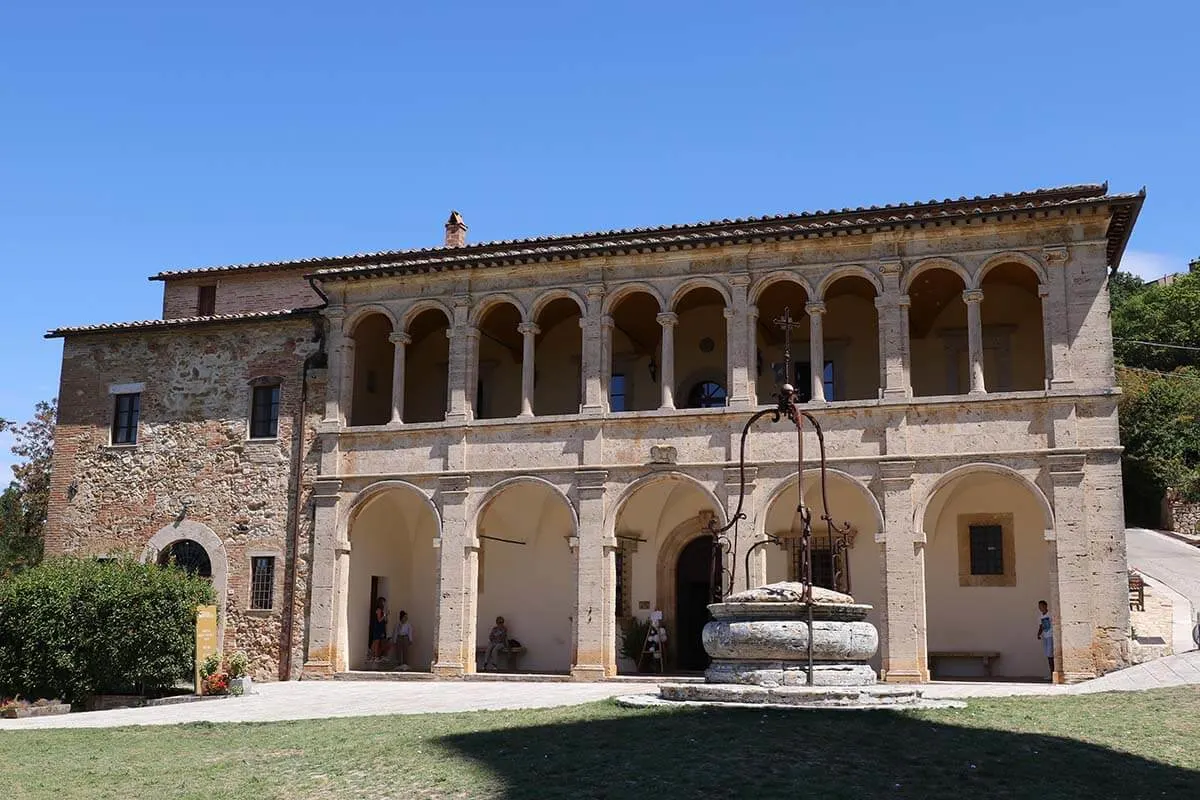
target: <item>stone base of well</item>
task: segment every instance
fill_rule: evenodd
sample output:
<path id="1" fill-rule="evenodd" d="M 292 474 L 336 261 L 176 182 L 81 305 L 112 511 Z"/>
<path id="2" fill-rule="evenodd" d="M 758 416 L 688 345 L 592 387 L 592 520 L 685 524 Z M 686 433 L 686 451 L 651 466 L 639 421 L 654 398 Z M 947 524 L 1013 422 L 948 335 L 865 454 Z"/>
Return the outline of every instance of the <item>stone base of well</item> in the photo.
<path id="1" fill-rule="evenodd" d="M 763 687 L 802 687 L 808 685 L 807 665 L 793 661 L 778 661 L 714 660 L 705 673 L 706 683 L 712 684 L 753 685 Z M 813 662 L 813 686 L 828 687 L 872 686 L 877 683 L 876 673 L 869 665 L 860 663 Z"/>
<path id="2" fill-rule="evenodd" d="M 755 707 L 801 709 L 894 709 L 961 708 L 966 706 L 962 702 L 929 700 L 923 697 L 921 688 L 874 685 L 867 687 L 798 687 L 794 686 L 772 687 L 707 683 L 703 684 L 661 684 L 658 695 L 634 695 L 617 698 L 618 704 L 630 707 L 645 707 L 689 704 L 726 707 Z"/>

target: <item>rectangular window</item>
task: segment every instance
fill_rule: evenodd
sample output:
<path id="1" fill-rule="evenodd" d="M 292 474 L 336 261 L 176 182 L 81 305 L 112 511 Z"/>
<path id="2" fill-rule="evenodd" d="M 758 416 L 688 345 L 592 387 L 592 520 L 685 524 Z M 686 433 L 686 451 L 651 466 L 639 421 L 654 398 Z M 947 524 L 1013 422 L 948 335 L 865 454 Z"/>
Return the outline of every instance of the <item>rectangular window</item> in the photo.
<path id="1" fill-rule="evenodd" d="M 251 591 L 250 608 L 268 610 L 273 607 L 273 588 L 275 561 L 275 556 L 254 556 L 252 560 Z"/>
<path id="2" fill-rule="evenodd" d="M 610 410 L 614 412 L 621 412 L 627 410 L 626 395 L 626 375 L 618 373 L 612 375 L 610 380 L 609 395 L 609 402 Z"/>
<path id="3" fill-rule="evenodd" d="M 812 400 L 810 362 L 795 362 L 794 382 L 801 402 L 808 402 Z M 823 379 L 825 399 L 831 402 L 837 399 L 835 395 L 834 362 L 830 360 L 825 360 Z"/>
<path id="4" fill-rule="evenodd" d="M 1004 575 L 1003 540 L 1002 525 L 969 525 L 970 551 L 970 575 Z"/>
<path id="5" fill-rule="evenodd" d="M 250 433 L 251 438 L 273 438 L 277 436 L 278 410 L 280 386 L 276 385 L 262 386 L 253 388 L 253 397 L 251 414 Z"/>
<path id="6" fill-rule="evenodd" d="M 834 583 L 834 572 L 830 557 L 830 550 L 826 548 L 818 548 L 814 547 L 811 551 L 812 567 L 812 577 L 813 585 L 836 590 Z M 798 545 L 791 550 L 792 560 L 791 572 L 795 581 L 802 581 L 802 551 Z"/>
<path id="7" fill-rule="evenodd" d="M 115 407 L 112 428 L 112 444 L 136 444 L 138 423 L 140 411 L 140 393 L 115 395 Z"/>
<path id="8" fill-rule="evenodd" d="M 217 285 L 205 285 L 198 288 L 197 312 L 198 316 L 211 316 L 215 314 L 216 294 Z"/>

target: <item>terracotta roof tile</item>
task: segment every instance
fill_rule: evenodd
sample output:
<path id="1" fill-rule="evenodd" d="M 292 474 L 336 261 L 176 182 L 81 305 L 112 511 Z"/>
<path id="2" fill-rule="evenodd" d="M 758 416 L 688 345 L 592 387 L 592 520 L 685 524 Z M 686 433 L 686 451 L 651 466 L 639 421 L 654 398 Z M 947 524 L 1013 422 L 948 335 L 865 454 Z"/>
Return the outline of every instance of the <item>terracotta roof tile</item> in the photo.
<path id="1" fill-rule="evenodd" d="M 44 338 L 60 338 L 69 335 L 115 332 L 143 329 L 158 330 L 194 326 L 260 320 L 271 320 L 312 315 L 318 312 L 319 308 L 301 308 L 270 311 L 248 312 L 243 313 L 166 319 L 158 319 L 57 328 L 46 333 Z"/>

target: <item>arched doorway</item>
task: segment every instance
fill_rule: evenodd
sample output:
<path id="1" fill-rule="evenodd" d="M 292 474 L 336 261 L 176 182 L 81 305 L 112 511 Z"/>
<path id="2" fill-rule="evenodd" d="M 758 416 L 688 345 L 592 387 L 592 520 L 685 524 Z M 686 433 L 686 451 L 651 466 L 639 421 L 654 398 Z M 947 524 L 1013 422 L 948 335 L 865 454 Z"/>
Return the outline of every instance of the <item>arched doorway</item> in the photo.
<path id="1" fill-rule="evenodd" d="M 679 670 L 696 671 L 705 669 L 710 662 L 702 643 L 702 631 L 709 618 L 708 604 L 712 602 L 713 540 L 706 534 L 695 538 L 684 547 L 677 560 L 675 594 L 676 616 L 676 665 Z"/>
<path id="2" fill-rule="evenodd" d="M 175 566 L 192 575 L 211 580 L 213 572 L 210 558 L 204 547 L 196 541 L 186 539 L 176 541 L 165 548 L 160 552 L 157 563 L 161 566 Z"/>

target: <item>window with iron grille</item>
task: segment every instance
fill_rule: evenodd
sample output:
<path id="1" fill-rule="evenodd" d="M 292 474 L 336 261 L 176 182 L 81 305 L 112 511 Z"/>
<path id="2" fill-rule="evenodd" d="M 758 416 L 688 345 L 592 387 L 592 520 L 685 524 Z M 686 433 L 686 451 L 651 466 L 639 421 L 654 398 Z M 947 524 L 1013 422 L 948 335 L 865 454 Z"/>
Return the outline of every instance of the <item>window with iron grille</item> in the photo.
<path id="1" fill-rule="evenodd" d="M 969 529 L 970 549 L 970 574 L 975 575 L 1004 575 L 1003 550 L 1003 530 L 1001 525 L 971 525 Z"/>
<path id="2" fill-rule="evenodd" d="M 112 428 L 112 444 L 135 444 L 137 439 L 137 430 L 140 411 L 140 393 L 115 395 L 115 404 Z"/>
<path id="3" fill-rule="evenodd" d="M 251 593 L 250 609 L 271 609 L 273 605 L 273 584 L 275 560 L 274 556 L 254 556 L 252 560 Z"/>
<path id="4" fill-rule="evenodd" d="M 215 314 L 216 291 L 216 285 L 198 286 L 197 311 L 198 316 L 211 316 Z"/>
<path id="5" fill-rule="evenodd" d="M 812 585 L 836 590 L 834 583 L 833 569 L 830 559 L 830 550 L 826 548 L 819 548 L 813 547 L 811 551 L 812 567 Z M 791 548 L 792 565 L 791 567 L 792 579 L 796 581 L 802 581 L 802 552 L 798 540 Z"/>
<path id="6" fill-rule="evenodd" d="M 250 434 L 251 438 L 275 438 L 277 433 L 279 396 L 280 386 L 276 385 L 259 386 L 254 388 L 251 415 Z"/>

